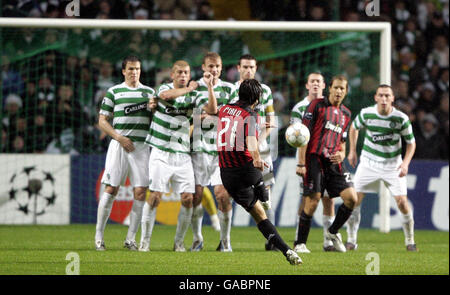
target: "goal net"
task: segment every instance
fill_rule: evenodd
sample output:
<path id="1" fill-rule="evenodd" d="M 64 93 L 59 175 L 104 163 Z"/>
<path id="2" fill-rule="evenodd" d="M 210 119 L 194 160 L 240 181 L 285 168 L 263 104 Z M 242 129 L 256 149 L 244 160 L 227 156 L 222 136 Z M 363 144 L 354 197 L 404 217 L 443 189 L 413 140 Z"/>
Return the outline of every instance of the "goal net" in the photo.
<path id="1" fill-rule="evenodd" d="M 82 20 L 4 19 L 0 23 L 2 80 L 0 92 L 2 98 L 1 113 L 2 135 L 0 161 L 1 196 L 0 205 L 0 223 L 24 224 L 29 223 L 50 224 L 95 223 L 98 198 L 103 189 L 100 181 L 103 171 L 106 151 L 110 140 L 97 126 L 99 106 L 108 88 L 123 81 L 121 66 L 123 58 L 131 54 L 139 56 L 142 61 L 141 82 L 155 89 L 164 82 L 170 81 L 170 68 L 174 61 L 182 59 L 190 62 L 193 80 L 202 77 L 201 65 L 204 54 L 213 50 L 221 55 L 223 64 L 221 79 L 233 83 L 239 79 L 236 65 L 241 54 L 251 53 L 258 61 L 257 79 L 271 87 L 278 124 L 278 132 L 271 134 L 272 151 L 276 159 L 295 156 L 295 149 L 288 146 L 284 139 L 284 132 L 288 124 L 292 107 L 307 95 L 305 85 L 308 72 L 322 72 L 327 83 L 335 74 L 345 74 L 349 80 L 349 93 L 344 103 L 355 115 L 360 109 L 373 103 L 373 91 L 381 81 L 389 83 L 389 72 L 382 60 L 390 59 L 386 49 L 390 35 L 383 39 L 389 28 L 386 24 L 348 23 L 209 22 L 113 21 Z M 118 223 L 126 223 L 133 199 L 129 182 L 120 189 L 114 205 L 111 220 Z M 157 221 L 164 224 L 175 224 L 179 206 L 177 196 L 167 194 L 157 216 Z M 284 198 L 299 198 L 285 193 Z M 210 221 L 205 213 L 205 223 Z"/>

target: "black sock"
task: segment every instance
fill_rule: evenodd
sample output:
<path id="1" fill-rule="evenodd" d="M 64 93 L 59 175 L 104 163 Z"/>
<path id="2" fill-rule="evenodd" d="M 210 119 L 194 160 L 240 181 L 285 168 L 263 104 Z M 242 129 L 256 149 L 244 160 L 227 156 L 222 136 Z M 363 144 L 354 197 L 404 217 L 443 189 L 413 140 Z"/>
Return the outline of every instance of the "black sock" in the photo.
<path id="1" fill-rule="evenodd" d="M 311 225 L 311 222 L 312 216 L 307 215 L 304 211 L 302 211 L 299 220 L 297 232 L 297 238 L 295 242 L 294 243 L 295 245 L 303 243 L 306 244 L 308 237 Z"/>
<path id="2" fill-rule="evenodd" d="M 285 255 L 286 251 L 290 249 L 280 236 L 275 227 L 270 221 L 269 219 L 265 219 L 257 224 L 257 226 L 259 230 L 264 236 L 268 241 L 270 243 L 271 243 L 277 248 Z"/>
<path id="3" fill-rule="evenodd" d="M 335 235 L 338 231 L 345 223 L 348 219 L 352 213 L 353 209 L 350 209 L 343 204 L 338 208 L 338 210 L 335 219 L 333 223 L 329 228 L 329 232 Z"/>

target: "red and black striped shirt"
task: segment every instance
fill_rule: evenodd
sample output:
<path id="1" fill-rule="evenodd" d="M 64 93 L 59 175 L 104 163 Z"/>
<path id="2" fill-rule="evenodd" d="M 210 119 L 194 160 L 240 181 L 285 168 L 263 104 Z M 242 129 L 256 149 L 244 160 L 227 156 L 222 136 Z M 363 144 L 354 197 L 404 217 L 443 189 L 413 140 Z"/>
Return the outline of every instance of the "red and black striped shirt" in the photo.
<path id="1" fill-rule="evenodd" d="M 309 128 L 311 134 L 306 153 L 309 154 L 316 154 L 327 158 L 331 155 L 341 150 L 341 143 L 346 141 L 351 120 L 351 113 L 349 109 L 342 104 L 338 107 L 333 106 L 329 101 L 328 98 L 320 98 L 312 101 L 305 112 L 302 122 L 305 125 Z"/>
<path id="2" fill-rule="evenodd" d="M 258 134 L 257 128 L 258 118 L 258 114 L 248 107 L 244 108 L 237 104 L 230 104 L 222 107 L 219 112 L 219 118 L 217 138 L 217 147 L 219 158 L 219 168 L 234 168 L 246 166 L 248 163 L 253 161 L 252 157 L 248 149 L 246 141 L 248 136 L 257 136 Z"/>

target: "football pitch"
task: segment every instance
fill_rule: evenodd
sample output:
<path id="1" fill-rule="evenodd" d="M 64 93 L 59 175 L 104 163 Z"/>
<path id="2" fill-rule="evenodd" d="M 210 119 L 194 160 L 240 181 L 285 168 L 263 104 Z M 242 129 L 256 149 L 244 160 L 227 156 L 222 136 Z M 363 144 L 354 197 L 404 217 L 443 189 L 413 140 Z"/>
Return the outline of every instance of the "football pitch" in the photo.
<path id="1" fill-rule="evenodd" d="M 200 252 L 188 252 L 192 239 L 192 231 L 188 231 L 185 241 L 187 252 L 183 253 L 172 252 L 175 226 L 156 225 L 153 233 L 150 252 L 133 252 L 123 248 L 123 241 L 127 231 L 127 226 L 108 224 L 105 234 L 106 252 L 95 251 L 94 242 L 95 225 L 41 226 L 0 226 L 0 275 L 65 275 L 74 256 L 79 258 L 79 274 L 84 275 L 312 275 L 365 275 L 377 270 L 373 263 L 377 263 L 380 275 L 449 275 L 449 232 L 417 230 L 415 237 L 419 252 L 407 252 L 403 242 L 403 232 L 399 230 L 392 231 L 388 234 L 381 233 L 376 230 L 361 229 L 359 233 L 359 248 L 355 251 L 344 253 L 322 252 L 322 228 L 312 228 L 309 237 L 308 246 L 312 253 L 300 255 L 303 261 L 301 266 L 291 266 L 279 251 L 264 251 L 264 240 L 256 227 L 232 227 L 231 236 L 233 253 L 216 252 L 220 234 L 207 225 L 203 230 L 205 248 Z M 296 228 L 279 228 L 279 232 L 288 244 L 292 246 Z M 345 229 L 340 229 L 345 241 Z"/>

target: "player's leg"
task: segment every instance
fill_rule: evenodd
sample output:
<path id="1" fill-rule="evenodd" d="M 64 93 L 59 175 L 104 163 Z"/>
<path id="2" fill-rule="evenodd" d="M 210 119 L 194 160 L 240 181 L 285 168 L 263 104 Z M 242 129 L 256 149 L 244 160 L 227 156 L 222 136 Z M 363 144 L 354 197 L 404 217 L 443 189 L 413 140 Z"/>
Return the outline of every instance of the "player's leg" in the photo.
<path id="1" fill-rule="evenodd" d="M 145 202 L 147 187 L 134 187 L 133 190 L 134 198 L 132 208 L 130 212 L 130 222 L 125 242 L 124 243 L 124 247 L 130 249 L 128 250 L 137 251 L 138 249 L 136 242 L 136 234 L 142 219 L 143 209 Z"/>
<path id="2" fill-rule="evenodd" d="M 409 205 L 406 194 L 401 196 L 396 196 L 394 197 L 396 201 L 398 207 L 403 216 L 403 223 L 402 225 L 405 238 L 405 244 L 407 251 L 417 251 L 416 245 L 414 239 L 414 222 L 413 213 Z"/>
<path id="3" fill-rule="evenodd" d="M 149 184 L 149 158 L 150 154 L 148 146 L 143 143 L 136 143 L 134 151 L 127 154 L 129 161 L 130 172 L 129 175 L 130 181 L 133 187 L 134 200 L 130 214 L 130 222 L 129 227 L 124 245 L 127 248 L 131 250 L 138 250 L 137 245 L 135 240 L 138 229 L 141 222 L 144 203 L 145 203 L 147 188 Z"/>
<path id="4" fill-rule="evenodd" d="M 112 140 L 109 145 L 105 162 L 105 169 L 102 178 L 101 183 L 106 185 L 103 193 L 100 197 L 98 208 L 95 239 L 96 249 L 101 251 L 105 249 L 103 238 L 105 228 L 113 206 L 115 196 L 116 196 L 121 184 L 124 184 L 128 173 L 128 161 L 124 155 L 126 152 L 116 140 Z"/>
<path id="5" fill-rule="evenodd" d="M 119 187 L 114 187 L 106 185 L 105 189 L 103 193 L 100 197 L 98 207 L 96 229 L 95 240 L 96 250 L 101 251 L 106 250 L 104 242 L 104 234 L 105 228 L 111 212 L 114 201 L 114 199 L 117 194 Z"/>
<path id="6" fill-rule="evenodd" d="M 343 199 L 344 203 L 340 205 L 336 214 L 335 220 L 329 228 L 327 232 L 327 236 L 332 240 L 336 251 L 341 252 L 346 252 L 345 244 L 343 244 L 341 235 L 338 232 L 341 227 L 345 224 L 352 213 L 354 207 L 357 201 L 357 195 L 355 189 L 352 187 L 348 187 L 340 193 L 341 198 Z M 329 190 L 330 194 L 332 194 L 334 190 Z"/>
<path id="7" fill-rule="evenodd" d="M 195 185 L 195 193 L 193 197 L 193 207 L 192 218 L 191 222 L 193 234 L 193 243 L 191 247 L 191 251 L 200 251 L 203 247 L 202 225 L 203 217 L 204 212 L 202 204 L 203 194 L 204 188 L 200 185 Z"/>
<path id="8" fill-rule="evenodd" d="M 357 195 L 358 199 L 350 216 L 347 222 L 347 241 L 345 245 L 347 250 L 356 250 L 358 246 L 357 241 L 357 234 L 358 232 L 361 219 L 361 205 L 365 194 L 361 192 L 357 192 Z"/>
<path id="9" fill-rule="evenodd" d="M 218 212 L 220 227 L 220 241 L 219 245 L 217 249 L 219 251 L 226 252 L 230 252 L 232 251 L 230 239 L 231 227 L 233 210 L 232 209 L 232 205 L 230 197 L 228 193 L 223 185 L 215 185 L 214 188 L 214 192 L 218 205 L 219 212 Z"/>
<path id="10" fill-rule="evenodd" d="M 271 187 L 275 184 L 275 180 L 273 170 L 273 164 L 272 159 L 269 153 L 264 153 L 264 155 L 262 158 L 264 162 L 268 164 L 269 167 L 265 167 L 262 173 L 263 177 L 264 184 L 268 193 L 268 201 L 263 203 L 262 204 L 268 218 L 272 224 L 275 224 L 275 213 L 271 205 L 271 193 L 272 195 Z M 276 247 L 268 241 L 266 241 L 265 246 L 265 250 L 276 250 Z"/>
<path id="11" fill-rule="evenodd" d="M 316 192 L 311 194 L 303 196 L 304 202 L 304 207 L 300 215 L 298 223 L 297 234 L 296 239 L 294 242 L 294 250 L 298 253 L 311 253 L 306 247 L 307 240 L 310 232 L 312 218 L 316 210 L 319 203 L 321 197 L 321 193 Z"/>
<path id="12" fill-rule="evenodd" d="M 299 216 L 294 244 L 294 250 L 298 253 L 311 253 L 306 247 L 306 244 L 310 230 L 312 218 L 315 211 L 321 198 L 323 189 L 322 190 L 323 177 L 322 166 L 319 158 L 313 155 L 309 155 L 306 159 L 306 164 L 307 174 L 303 180 L 303 195 L 298 214 Z"/>
<path id="13" fill-rule="evenodd" d="M 330 198 L 327 194 L 322 197 L 323 210 L 323 214 L 322 218 L 323 222 L 323 247 L 324 251 L 334 251 L 335 249 L 332 242 L 329 238 L 326 237 L 326 232 L 331 224 L 333 223 L 335 215 L 334 208 L 334 202 L 332 198 Z"/>
<path id="14" fill-rule="evenodd" d="M 184 192 L 181 195 L 181 205 L 180 210 L 178 216 L 177 226 L 176 231 L 174 245 L 174 251 L 179 252 L 185 252 L 184 241 L 185 235 L 188 229 L 191 222 L 192 217 L 193 205 L 193 194 Z"/>
<path id="15" fill-rule="evenodd" d="M 163 192 L 154 191 L 150 191 L 150 194 L 143 207 L 142 217 L 141 224 L 141 237 L 139 251 L 145 252 L 149 251 L 150 247 L 150 242 L 154 226 L 156 220 L 156 216 L 157 208 L 161 200 Z"/>
<path id="16" fill-rule="evenodd" d="M 177 154 L 177 161 L 173 163 L 174 173 L 172 179 L 171 178 L 173 191 L 180 194 L 181 200 L 181 205 L 178 217 L 177 227 L 175 235 L 174 251 L 181 252 L 185 252 L 184 241 L 185 234 L 191 223 L 193 208 L 193 196 L 195 193 L 195 184 L 194 171 L 190 155 Z"/>
<path id="17" fill-rule="evenodd" d="M 202 205 L 205 210 L 209 214 L 211 222 L 211 225 L 215 231 L 220 231 L 220 226 L 219 219 L 217 213 L 217 208 L 212 194 L 210 190 L 206 187 L 203 190 Z"/>

